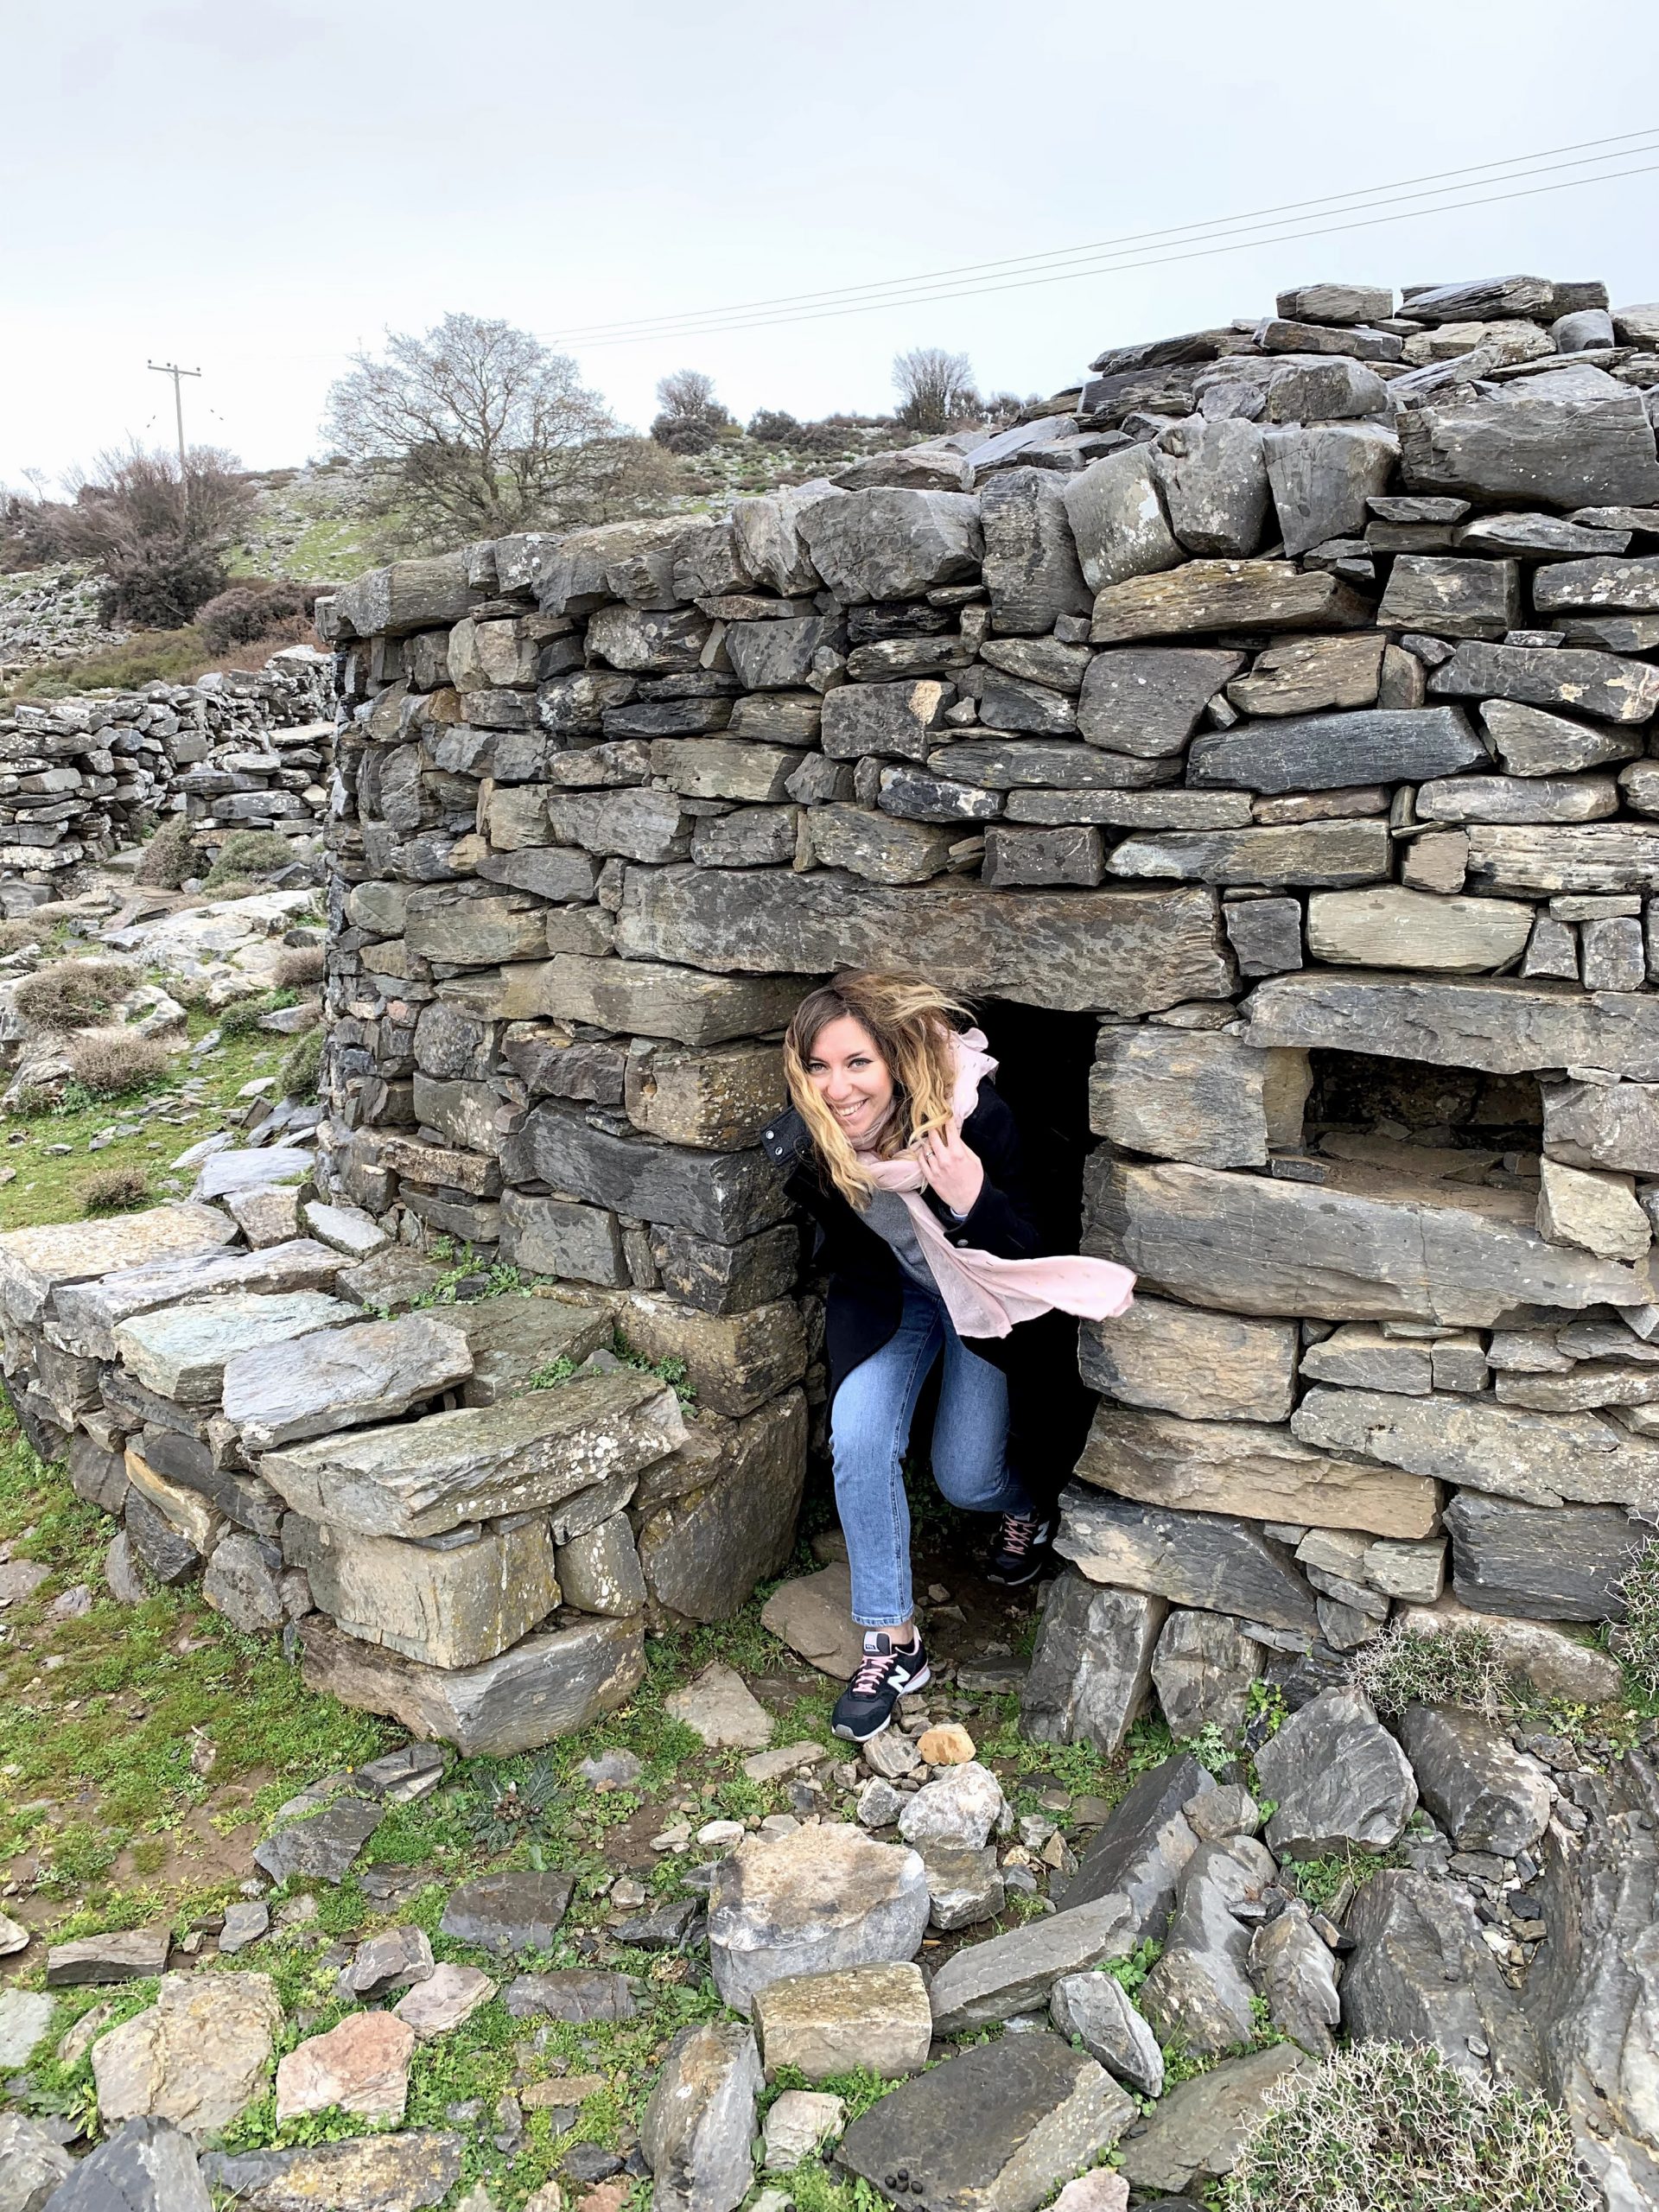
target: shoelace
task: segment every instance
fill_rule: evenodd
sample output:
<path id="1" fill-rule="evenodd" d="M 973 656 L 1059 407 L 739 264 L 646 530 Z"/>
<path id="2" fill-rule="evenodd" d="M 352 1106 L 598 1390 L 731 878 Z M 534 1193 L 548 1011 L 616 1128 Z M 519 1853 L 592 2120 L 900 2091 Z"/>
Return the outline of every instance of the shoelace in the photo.
<path id="1" fill-rule="evenodd" d="M 861 1696 L 873 1694 L 884 1686 L 887 1674 L 901 1656 L 899 1652 L 891 1651 L 866 1653 L 855 1676 L 852 1687 L 855 1694 Z"/>
<path id="2" fill-rule="evenodd" d="M 1037 1517 L 1018 1517 L 1003 1516 L 999 1550 L 1016 1557 L 1023 1557 L 1033 1548 L 1041 1524 Z"/>

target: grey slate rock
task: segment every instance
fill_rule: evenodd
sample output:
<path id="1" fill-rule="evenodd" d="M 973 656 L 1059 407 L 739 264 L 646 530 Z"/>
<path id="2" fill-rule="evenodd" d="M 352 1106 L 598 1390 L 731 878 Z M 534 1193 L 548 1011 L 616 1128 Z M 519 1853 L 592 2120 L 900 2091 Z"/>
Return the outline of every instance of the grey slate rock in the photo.
<path id="1" fill-rule="evenodd" d="M 711 2022 L 685 2029 L 675 2038 L 662 2064 L 641 2121 L 640 2146 L 653 2177 L 652 2212 L 732 2212 L 747 2193 L 753 2179 L 750 2145 L 757 2129 L 756 2101 L 763 2082 L 753 2031 L 728 2022 Z"/>
<path id="2" fill-rule="evenodd" d="M 1520 626 L 1522 607 L 1520 566 L 1516 560 L 1442 557 L 1407 554 L 1395 561 L 1377 615 L 1378 626 L 1402 631 L 1424 631 L 1440 637 L 1502 640 L 1509 632 Z"/>
<path id="3" fill-rule="evenodd" d="M 1369 497 L 1384 490 L 1400 450 L 1394 431 L 1378 423 L 1344 422 L 1269 429 L 1262 438 L 1272 493 L 1286 554 L 1295 557 L 1329 540 L 1363 531 Z"/>
<path id="4" fill-rule="evenodd" d="M 1135 2190 L 1154 2192 L 1192 2190 L 1207 2196 L 1206 2184 L 1230 2173 L 1250 2132 L 1262 2115 L 1274 2088 L 1288 2073 L 1307 2067 L 1307 2057 L 1290 2044 L 1277 2044 L 1222 2063 L 1170 2090 L 1148 2119 L 1122 2139 L 1119 2167 Z"/>
<path id="5" fill-rule="evenodd" d="M 1410 492 L 1451 492 L 1490 500 L 1532 500 L 1568 510 L 1599 504 L 1649 504 L 1659 498 L 1659 462 L 1655 460 L 1654 432 L 1637 393 L 1588 365 L 1576 365 L 1516 381 L 1490 396 L 1433 400 L 1399 416 L 1401 461 L 1404 482 Z"/>
<path id="6" fill-rule="evenodd" d="M 1123 647 L 1095 656 L 1084 677 L 1076 717 L 1078 733 L 1092 745 L 1144 758 L 1159 758 L 1179 753 L 1192 736 L 1207 704 L 1244 665 L 1244 655 L 1222 648 Z"/>
<path id="7" fill-rule="evenodd" d="M 1043 2006 L 1056 1980 L 1128 1955 L 1135 1948 L 1133 1909 L 1125 1896 L 1113 1893 L 1027 1923 L 1005 1934 L 956 1950 L 934 1975 L 929 1992 L 937 2035 L 950 2036 Z"/>
<path id="8" fill-rule="evenodd" d="M 1068 1573 L 1053 1584 L 1021 1696 L 1021 1729 L 1033 1742 L 1087 1742 L 1114 1757 L 1148 1702 L 1153 1655 L 1166 1610 L 1163 1599 L 1133 1590 L 1102 1589 L 1080 1574 Z"/>
<path id="9" fill-rule="evenodd" d="M 1140 2003 L 1165 2043 L 1179 2036 L 1190 2049 L 1205 2056 L 1218 2056 L 1251 2039 L 1255 1990 L 1249 1971 L 1251 1931 L 1235 1913 L 1246 1904 L 1259 1905 L 1275 1870 L 1269 1853 L 1252 1838 L 1238 1836 L 1225 1844 L 1201 1843 L 1180 1876 L 1176 1903 L 1160 1954 L 1143 1985 Z"/>
<path id="10" fill-rule="evenodd" d="M 1645 723 L 1659 708 L 1659 667 L 1589 649 L 1499 645 L 1466 639 L 1429 677 L 1429 690 L 1436 696 L 1507 700 L 1544 709 L 1567 709 L 1619 724 Z"/>
<path id="11" fill-rule="evenodd" d="M 985 547 L 983 573 L 997 632 L 1003 636 L 1046 633 L 1061 615 L 1090 613 L 1093 597 L 1084 579 L 1063 499 L 1064 480 L 1046 468 L 1013 467 L 999 471 L 982 485 L 979 496 Z"/>
<path id="12" fill-rule="evenodd" d="M 550 1951 L 574 1891 L 574 1878 L 558 1872 L 512 1870 L 483 1876 L 456 1888 L 446 1904 L 439 1932 L 455 1940 L 499 1952 Z"/>
<path id="13" fill-rule="evenodd" d="M 1062 495 L 1085 582 L 1091 590 L 1175 567 L 1185 557 L 1170 528 L 1153 474 L 1149 450 L 1135 445 L 1108 454 L 1064 481 Z"/>
<path id="14" fill-rule="evenodd" d="M 995 1846 L 988 1843 L 978 1850 L 925 1846 L 921 1851 L 931 1898 L 930 1923 L 944 1933 L 979 1924 L 1003 1911 L 1007 1891 Z M 866 1802 L 872 1789 L 890 1789 L 890 1785 L 878 1778 L 867 1785 L 861 1797 L 861 1819 L 872 1809 Z M 892 1819 L 907 1801 L 896 1791 L 889 1791 L 896 1802 Z M 881 1824 L 866 1818 L 864 1824 L 874 1827 Z"/>
<path id="15" fill-rule="evenodd" d="M 1478 2084 L 1501 2078 L 1524 2090 L 1540 2086 L 1537 2041 L 1530 2021 L 1498 1974 L 1465 1890 L 1414 1871 L 1385 1868 L 1362 1886 L 1344 1923 L 1355 1947 L 1344 1963 L 1341 1990 L 1343 2031 L 1351 2038 L 1432 2044 L 1454 2069 Z"/>
<path id="16" fill-rule="evenodd" d="M 1249 1968 L 1267 2001 L 1273 2026 L 1314 2058 L 1330 2057 L 1335 2047 L 1332 2031 L 1340 2022 L 1341 2005 L 1333 1954 L 1313 1927 L 1306 1905 L 1294 1899 L 1273 1919 L 1258 1927 L 1250 1943 Z"/>
<path id="17" fill-rule="evenodd" d="M 17 2113 L 0 2113 L 0 2212 L 42 2212 L 59 2183 L 74 2172 L 75 2162 L 43 2126 Z"/>
<path id="18" fill-rule="evenodd" d="M 417 1403 L 467 1379 L 474 1364 L 464 1335 L 430 1316 L 411 1314 L 401 1318 L 333 1330 L 239 1353 L 226 1363 L 223 1401 L 225 1417 L 240 1427 L 245 1447 L 256 1452 L 353 1426 L 396 1418 Z"/>
<path id="19" fill-rule="evenodd" d="M 545 2018 L 577 2024 L 628 2020 L 637 2017 L 638 2006 L 628 1976 L 611 1970 L 574 1968 L 520 1974 L 508 1984 L 502 1994 L 505 2009 L 513 2018 Z"/>
<path id="20" fill-rule="evenodd" d="M 75 1940 L 53 1946 L 47 1954 L 47 1987 L 118 1983 L 158 1975 L 164 1971 L 171 1940 L 168 1926 L 160 1925 Z"/>
<path id="21" fill-rule="evenodd" d="M 502 1147 L 502 1173 L 510 1184 L 537 1179 L 588 1203 L 729 1243 L 752 1235 L 781 1219 L 786 1209 L 777 1179 L 760 1151 L 726 1154 L 697 1152 L 594 1129 L 579 1110 L 548 1103 L 532 1109 L 522 1129 Z"/>
<path id="22" fill-rule="evenodd" d="M 354 1796 L 341 1796 L 319 1811 L 281 1825 L 253 1851 L 254 1863 L 279 1884 L 298 1874 L 337 1883 L 343 1879 L 385 1816 L 385 1807 Z"/>
<path id="23" fill-rule="evenodd" d="M 1067 1910 L 1114 1893 L 1126 1897 L 1131 1910 L 1132 1948 L 1145 1940 L 1161 1941 L 1173 1908 L 1179 1874 L 1197 1847 L 1197 1840 L 1182 1808 L 1195 1795 L 1214 1789 L 1212 1778 L 1189 1753 L 1173 1756 L 1135 1782 L 1099 1829 L 1057 1902 Z"/>
<path id="24" fill-rule="evenodd" d="M 1050 1996 L 1050 2017 L 1061 2036 L 1080 2040 L 1089 2053 L 1116 2079 L 1154 2099 L 1162 2094 L 1165 2074 L 1164 2056 L 1154 2032 L 1112 1974 L 1096 1971 L 1064 1977 L 1056 1982 Z"/>
<path id="25" fill-rule="evenodd" d="M 1487 750 L 1458 708 L 1427 707 L 1415 709 L 1377 709 L 1284 718 L 1198 737 L 1188 753 L 1188 782 L 1194 786 L 1240 787 L 1264 793 L 1339 789 L 1368 784 L 1417 781 L 1488 764 Z"/>
<path id="26" fill-rule="evenodd" d="M 1447 1707 L 1414 1704 L 1407 1709 L 1401 1725 L 1401 1738 L 1412 1764 L 1424 1805 L 1461 1849 L 1511 1858 L 1535 1845 L 1549 1818 L 1553 1795 L 1543 1769 L 1512 1748 L 1507 1738 L 1479 1714 Z"/>
<path id="27" fill-rule="evenodd" d="M 979 2046 L 901 2084 L 852 2123 L 836 2152 L 838 2163 L 893 2201 L 915 2207 L 915 2212 L 1033 2212 L 1061 2183 L 1115 2145 L 1135 2112 L 1134 2102 L 1093 2060 L 1048 2034 L 1032 2032 Z"/>
<path id="28" fill-rule="evenodd" d="M 1609 1506 L 1532 1506 L 1463 1491 L 1451 1500 L 1444 1517 L 1452 1551 L 1452 1586 L 1459 1600 L 1475 1610 L 1536 1620 L 1596 1622 L 1623 1618 L 1618 1589 L 1640 1531 L 1622 1510 Z"/>
<path id="29" fill-rule="evenodd" d="M 1329 1689 L 1293 1714 L 1256 1753 L 1256 1773 L 1262 1789 L 1277 1803 L 1266 1831 L 1268 1845 L 1277 1853 L 1306 1859 L 1352 1847 L 1372 1853 L 1386 1850 L 1399 1839 L 1418 1802 L 1417 1786 L 1409 1764 L 1395 1738 L 1377 1719 L 1369 1699 L 1357 1689 Z"/>
<path id="30" fill-rule="evenodd" d="M 819 575 L 832 592 L 848 604 L 920 597 L 929 589 L 972 575 L 983 554 L 977 499 L 970 494 L 889 487 L 849 493 L 835 492 L 799 509 L 796 525 Z"/>
<path id="31" fill-rule="evenodd" d="M 257 2151 L 235 2155 L 211 2154 L 202 2160 L 202 2176 L 248 2212 L 298 2212 L 298 2208 L 327 2205 L 332 2212 L 414 2212 L 442 2203 L 461 2177 L 467 2138 L 458 2132 L 413 2127 L 392 2133 L 346 2139 L 287 2150 Z"/>
<path id="32" fill-rule="evenodd" d="M 164 2120 L 143 2117 L 126 2121 L 78 2164 L 48 2201 L 54 2212 L 211 2212 L 212 2202 L 191 2139 Z"/>
<path id="33" fill-rule="evenodd" d="M 1172 530 L 1186 550 L 1198 556 L 1249 556 L 1260 544 L 1270 500 L 1262 433 L 1255 423 L 1236 418 L 1211 421 L 1192 418 L 1172 425 L 1156 441 L 1150 455 L 1152 475 L 1163 496 Z"/>
<path id="34" fill-rule="evenodd" d="M 128 1495 L 124 1519 L 124 1535 L 130 1550 L 156 1580 L 173 1586 L 194 1577 L 201 1564 L 201 1554 L 189 1538 L 175 1529 L 143 1493 L 134 1489 Z"/>
<path id="35" fill-rule="evenodd" d="M 1235 1516 L 1170 1510 L 1117 1497 L 1073 1482 L 1061 1496 L 1061 1526 L 1054 1545 L 1062 1556 L 1076 1560 L 1090 1580 L 1126 1585 L 1185 1605 L 1199 1605 L 1273 1626 L 1313 1632 L 1316 1624 L 1312 1592 L 1293 1565 L 1288 1550 L 1262 1535 L 1260 1524 Z"/>

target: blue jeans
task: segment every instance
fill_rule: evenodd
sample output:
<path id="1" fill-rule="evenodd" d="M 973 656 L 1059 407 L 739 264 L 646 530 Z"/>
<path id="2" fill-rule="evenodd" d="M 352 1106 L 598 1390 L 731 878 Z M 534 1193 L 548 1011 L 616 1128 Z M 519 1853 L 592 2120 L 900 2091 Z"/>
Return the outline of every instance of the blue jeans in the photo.
<path id="1" fill-rule="evenodd" d="M 1025 1515 L 1032 1510 L 1025 1489 L 1007 1467 L 1007 1386 L 1003 1372 L 963 1344 L 938 1297 L 906 1282 L 899 1328 L 887 1344 L 846 1376 L 834 1401 L 831 1440 L 837 1507 L 849 1553 L 854 1619 L 866 1628 L 890 1628 L 905 1624 L 912 1616 L 910 1522 L 902 1466 L 916 1402 L 932 1365 L 943 1351 L 944 1369 L 931 1454 L 935 1480 L 950 1503 L 972 1511 Z"/>

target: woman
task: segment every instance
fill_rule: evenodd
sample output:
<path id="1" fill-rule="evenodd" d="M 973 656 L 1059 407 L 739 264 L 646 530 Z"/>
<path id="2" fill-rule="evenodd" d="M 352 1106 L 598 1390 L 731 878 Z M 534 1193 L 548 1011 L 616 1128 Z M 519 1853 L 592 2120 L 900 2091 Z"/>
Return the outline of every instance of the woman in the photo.
<path id="1" fill-rule="evenodd" d="M 830 1277 L 826 1318 L 832 1452 L 837 1503 L 851 1561 L 853 1618 L 864 1630 L 864 1658 L 834 1709 L 836 1734 L 862 1743 L 887 1728 L 898 1700 L 929 1680 L 928 1658 L 912 1617 L 904 1458 L 916 1403 L 930 1370 L 944 1360 L 931 1452 L 935 1480 L 952 1504 L 1000 1516 L 988 1573 L 1009 1588 L 1035 1579 L 1053 1530 L 1055 1498 L 1080 1448 L 1089 1400 L 1077 1377 L 1075 1330 L 1063 1314 L 1116 1315 L 1130 1304 L 1134 1275 L 1106 1262 L 1053 1255 L 1026 1171 L 1013 1116 L 991 1081 L 996 1065 L 963 1007 L 920 976 L 867 971 L 843 975 L 802 1001 L 785 1039 L 785 1069 L 792 1105 L 763 1135 L 768 1154 L 787 1172 L 786 1190 L 818 1223 L 818 1258 Z"/>

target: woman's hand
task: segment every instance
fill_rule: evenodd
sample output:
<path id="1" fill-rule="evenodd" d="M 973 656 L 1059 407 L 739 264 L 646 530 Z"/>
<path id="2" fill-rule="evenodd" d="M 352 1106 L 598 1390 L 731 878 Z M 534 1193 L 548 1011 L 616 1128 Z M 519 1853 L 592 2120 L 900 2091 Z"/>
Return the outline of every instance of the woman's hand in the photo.
<path id="1" fill-rule="evenodd" d="M 913 1154 L 931 1189 L 958 1216 L 967 1216 L 977 1200 L 985 1182 L 984 1166 L 976 1154 L 963 1141 L 959 1122 L 952 1121 L 943 1132 L 934 1131 L 918 1140 Z"/>

